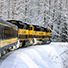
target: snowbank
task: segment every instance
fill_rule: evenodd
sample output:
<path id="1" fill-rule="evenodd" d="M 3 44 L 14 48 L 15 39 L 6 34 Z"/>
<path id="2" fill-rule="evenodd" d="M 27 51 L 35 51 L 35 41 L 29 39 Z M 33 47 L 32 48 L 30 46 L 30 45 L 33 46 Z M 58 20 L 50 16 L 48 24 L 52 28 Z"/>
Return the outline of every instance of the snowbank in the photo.
<path id="1" fill-rule="evenodd" d="M 15 51 L 4 60 L 0 67 L 1 68 L 64 68 L 64 65 L 63 60 L 66 60 L 65 56 L 67 55 L 65 54 L 68 48 L 66 47 L 68 47 L 68 43 L 52 43 L 48 45 L 41 45 L 31 46 L 23 49 L 19 49 Z"/>

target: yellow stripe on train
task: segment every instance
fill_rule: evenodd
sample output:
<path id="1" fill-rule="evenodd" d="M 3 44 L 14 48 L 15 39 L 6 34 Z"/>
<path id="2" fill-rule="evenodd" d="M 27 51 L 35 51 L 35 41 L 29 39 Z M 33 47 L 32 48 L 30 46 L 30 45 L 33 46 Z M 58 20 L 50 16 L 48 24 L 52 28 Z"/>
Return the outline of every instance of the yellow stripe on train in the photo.
<path id="1" fill-rule="evenodd" d="M 0 23 L 0 25 L 2 25 L 13 28 L 16 30 L 17 30 L 17 28 L 12 26 L 7 25 L 2 23 Z"/>
<path id="2" fill-rule="evenodd" d="M 45 36 L 46 36 L 46 32 L 38 31 L 34 31 L 34 35 Z"/>
<path id="3" fill-rule="evenodd" d="M 13 39 L 8 39 L 0 41 L 0 48 L 5 46 L 9 45 L 18 41 L 18 38 L 11 38 Z"/>
<path id="4" fill-rule="evenodd" d="M 29 31 L 25 29 L 18 29 L 18 34 L 21 35 L 28 35 Z"/>
<path id="5" fill-rule="evenodd" d="M 26 39 L 20 39 L 20 41 L 29 40 L 33 40 L 33 38 L 30 38 Z"/>

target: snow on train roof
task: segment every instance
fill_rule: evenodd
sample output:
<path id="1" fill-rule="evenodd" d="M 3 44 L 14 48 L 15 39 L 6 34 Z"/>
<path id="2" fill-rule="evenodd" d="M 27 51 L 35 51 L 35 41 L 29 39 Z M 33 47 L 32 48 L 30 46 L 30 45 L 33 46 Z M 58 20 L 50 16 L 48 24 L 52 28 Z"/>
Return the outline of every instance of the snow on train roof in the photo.
<path id="1" fill-rule="evenodd" d="M 2 19 L 0 19 L 0 23 L 6 24 L 14 27 L 18 27 L 16 25 L 12 24 L 11 23 L 6 21 Z"/>

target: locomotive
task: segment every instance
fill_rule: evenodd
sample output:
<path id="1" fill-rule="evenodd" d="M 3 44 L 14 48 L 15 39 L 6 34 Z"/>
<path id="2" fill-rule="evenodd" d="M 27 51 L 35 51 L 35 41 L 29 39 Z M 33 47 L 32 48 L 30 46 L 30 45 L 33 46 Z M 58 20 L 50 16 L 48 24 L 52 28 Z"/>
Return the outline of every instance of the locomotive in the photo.
<path id="1" fill-rule="evenodd" d="M 17 27 L 18 25 L 18 38 L 20 41 L 20 45 L 21 47 L 26 46 L 33 44 L 33 35 L 34 27 L 32 25 L 25 23 L 21 22 L 23 21 L 11 20 L 6 20 L 9 22 L 16 25 Z"/>
<path id="2" fill-rule="evenodd" d="M 41 27 L 36 25 L 32 25 L 34 26 L 34 37 L 37 39 L 35 40 L 42 41 L 42 45 L 44 43 L 46 43 L 46 44 L 51 42 L 51 30 L 47 28 Z"/>
<path id="3" fill-rule="evenodd" d="M 12 23 L 18 26 L 18 38 L 20 39 L 20 42 L 23 42 L 21 43 L 22 44 L 22 46 L 27 46 L 32 44 L 50 43 L 51 42 L 51 30 L 47 28 L 45 28 L 37 25 L 30 25 L 31 24 L 23 23 L 22 21 L 17 21 L 17 20 L 7 20 L 8 22 Z M 40 42 L 37 41 L 40 41 Z M 41 43 L 40 43 L 41 42 Z"/>

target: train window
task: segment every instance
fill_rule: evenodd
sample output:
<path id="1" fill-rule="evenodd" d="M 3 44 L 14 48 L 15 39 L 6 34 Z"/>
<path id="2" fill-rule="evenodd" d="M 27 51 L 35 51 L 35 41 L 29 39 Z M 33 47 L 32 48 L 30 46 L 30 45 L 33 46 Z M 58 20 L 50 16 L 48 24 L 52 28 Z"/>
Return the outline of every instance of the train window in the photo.
<path id="1" fill-rule="evenodd" d="M 4 27 L 4 38 L 10 38 L 10 33 L 11 35 L 10 29 L 8 27 Z"/>
<path id="2" fill-rule="evenodd" d="M 36 31 L 36 27 L 34 27 L 35 32 Z"/>
<path id="3" fill-rule="evenodd" d="M 47 30 L 44 30 L 44 32 L 47 32 Z"/>
<path id="4" fill-rule="evenodd" d="M 32 31 L 32 26 L 31 29 Z"/>
<path id="5" fill-rule="evenodd" d="M 32 30 L 32 27 L 30 27 L 29 30 Z"/>
<path id="6" fill-rule="evenodd" d="M 26 29 L 30 30 L 29 29 L 29 25 L 27 25 Z"/>
<path id="7" fill-rule="evenodd" d="M 3 39 L 3 27 L 4 26 L 0 25 L 0 39 Z"/>
<path id="8" fill-rule="evenodd" d="M 44 28 L 41 28 L 40 31 L 44 31 Z"/>
<path id="9" fill-rule="evenodd" d="M 23 25 L 19 25 L 19 28 L 23 29 Z"/>
<path id="10" fill-rule="evenodd" d="M 15 37 L 17 36 L 17 31 L 16 31 L 13 29 L 8 27 L 4 27 L 4 37 L 5 39 Z"/>
<path id="11" fill-rule="evenodd" d="M 37 27 L 37 31 L 40 31 L 39 27 L 38 29 Z"/>
<path id="12" fill-rule="evenodd" d="M 50 32 L 52 32 L 51 29 Z"/>
<path id="13" fill-rule="evenodd" d="M 49 30 L 46 30 L 46 32 L 49 32 Z"/>
<path id="14" fill-rule="evenodd" d="M 24 25 L 24 24 L 20 22 L 16 24 L 18 25 L 17 26 L 22 29 L 23 29 Z"/>
<path id="15" fill-rule="evenodd" d="M 28 27 L 25 25 L 24 24 L 23 29 L 26 29 Z"/>
<path id="16" fill-rule="evenodd" d="M 50 32 L 48 28 L 45 28 L 46 32 Z"/>
<path id="17" fill-rule="evenodd" d="M 29 29 L 28 25 L 24 25 L 23 28 L 24 29 L 28 29 L 29 31 Z"/>

